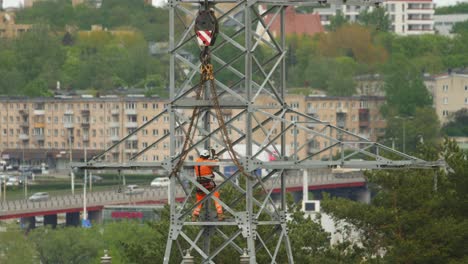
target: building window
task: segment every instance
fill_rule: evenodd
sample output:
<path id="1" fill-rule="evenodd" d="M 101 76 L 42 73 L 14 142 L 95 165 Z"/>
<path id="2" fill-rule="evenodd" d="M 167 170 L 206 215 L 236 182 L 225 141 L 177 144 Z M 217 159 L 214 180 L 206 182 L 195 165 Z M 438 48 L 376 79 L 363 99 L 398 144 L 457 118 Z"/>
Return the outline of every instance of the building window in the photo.
<path id="1" fill-rule="evenodd" d="M 446 117 L 446 116 L 450 115 L 449 114 L 448 110 L 443 110 L 442 113 L 442 115 Z"/>
<path id="2" fill-rule="evenodd" d="M 465 104 L 468 104 L 468 98 L 465 98 Z"/>
<path id="3" fill-rule="evenodd" d="M 158 104 L 154 103 L 152 105 L 153 109 L 158 109 Z"/>
<path id="4" fill-rule="evenodd" d="M 446 92 L 448 91 L 448 85 L 443 85 L 443 91 Z"/>
<path id="5" fill-rule="evenodd" d="M 297 115 L 292 115 L 291 117 L 291 121 L 296 122 L 300 119 L 299 118 Z"/>
<path id="6" fill-rule="evenodd" d="M 143 122 L 147 122 L 148 121 L 148 117 L 146 116 L 142 116 L 142 120 Z"/>
<path id="7" fill-rule="evenodd" d="M 169 122 L 169 116 L 164 116 L 163 119 L 164 122 Z"/>
<path id="8" fill-rule="evenodd" d="M 465 85 L 464 89 L 466 90 L 464 91 L 468 91 L 468 85 Z"/>
<path id="9" fill-rule="evenodd" d="M 157 129 L 153 129 L 153 135 L 156 136 L 158 135 L 158 130 Z"/>
<path id="10" fill-rule="evenodd" d="M 142 135 L 147 135 L 148 134 L 148 130 L 147 129 L 143 129 L 142 131 Z"/>
<path id="11" fill-rule="evenodd" d="M 142 142 L 142 148 L 147 148 L 148 147 L 148 143 L 146 142 Z"/>
<path id="12" fill-rule="evenodd" d="M 444 97 L 443 100 L 443 104 L 446 104 L 444 105 L 448 104 L 448 97 Z"/>
<path id="13" fill-rule="evenodd" d="M 297 102 L 292 102 L 290 105 L 291 108 L 295 109 L 299 108 L 299 103 Z"/>
<path id="14" fill-rule="evenodd" d="M 143 103 L 142 105 L 143 109 L 147 109 L 148 108 L 148 104 L 147 103 Z"/>

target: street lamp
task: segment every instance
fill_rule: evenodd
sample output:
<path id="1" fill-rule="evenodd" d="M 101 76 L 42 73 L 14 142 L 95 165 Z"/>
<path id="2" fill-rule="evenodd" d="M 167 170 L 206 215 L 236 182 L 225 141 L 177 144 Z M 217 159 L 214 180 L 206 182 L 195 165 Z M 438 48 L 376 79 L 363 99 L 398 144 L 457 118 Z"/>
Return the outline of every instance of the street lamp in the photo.
<path id="1" fill-rule="evenodd" d="M 74 189 L 75 189 L 74 182 L 74 174 L 73 170 L 71 166 L 72 162 L 72 138 L 71 131 L 69 131 L 69 136 L 68 140 L 69 144 L 69 153 L 70 171 L 71 183 L 71 187 L 72 195 L 74 195 L 75 194 Z"/>
<path id="2" fill-rule="evenodd" d="M 411 119 L 415 119 L 414 118 L 413 116 L 404 117 L 396 116 L 393 118 L 404 120 L 402 121 L 403 123 L 403 153 L 406 153 L 406 121 Z"/>

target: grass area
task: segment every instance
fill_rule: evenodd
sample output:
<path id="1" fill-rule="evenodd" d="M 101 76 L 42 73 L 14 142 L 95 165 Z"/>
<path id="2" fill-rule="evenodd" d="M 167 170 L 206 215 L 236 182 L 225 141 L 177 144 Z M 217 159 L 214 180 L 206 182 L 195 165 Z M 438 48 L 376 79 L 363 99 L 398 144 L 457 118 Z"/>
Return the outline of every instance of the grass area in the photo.
<path id="1" fill-rule="evenodd" d="M 28 197 L 37 192 L 48 192 L 50 196 L 64 195 L 71 193 L 71 183 L 69 178 L 56 178 L 48 176 L 38 176 L 32 184 L 28 184 Z M 102 181 L 93 183 L 92 191 L 99 191 L 117 189 L 120 183 L 118 175 L 114 174 L 102 174 L 96 175 L 102 177 Z M 125 175 L 125 180 L 126 184 L 137 184 L 143 186 L 149 186 L 151 181 L 154 179 L 154 175 Z M 16 200 L 25 198 L 25 194 L 24 185 L 18 186 L 8 186 L 6 198 L 8 200 Z M 75 180 L 75 193 L 83 193 L 83 178 L 78 176 Z"/>

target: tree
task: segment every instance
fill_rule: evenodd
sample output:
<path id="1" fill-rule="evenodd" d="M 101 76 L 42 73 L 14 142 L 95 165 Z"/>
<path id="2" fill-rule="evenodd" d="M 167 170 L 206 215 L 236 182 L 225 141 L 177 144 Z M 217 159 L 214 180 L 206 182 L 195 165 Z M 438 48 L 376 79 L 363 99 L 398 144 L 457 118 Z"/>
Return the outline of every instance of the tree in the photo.
<path id="1" fill-rule="evenodd" d="M 100 233 L 93 229 L 87 229 L 71 227 L 60 229 L 38 228 L 31 232 L 30 239 L 35 245 L 38 252 L 41 263 L 74 263 L 78 264 L 93 263 L 102 253 L 103 246 L 102 241 L 99 237 Z"/>
<path id="2" fill-rule="evenodd" d="M 439 7 L 435 9 L 435 13 L 436 15 L 451 14 L 464 14 L 468 13 L 468 3 L 458 2 L 457 0 L 457 4 L 448 6 L 445 6 Z"/>
<path id="3" fill-rule="evenodd" d="M 378 31 L 387 32 L 390 30 L 391 26 L 391 22 L 388 14 L 385 10 L 384 8 L 375 8 L 374 10 L 370 12 L 366 9 L 362 12 L 359 14 L 359 18 L 358 21 L 364 25 Z"/>
<path id="4" fill-rule="evenodd" d="M 386 93 L 387 102 L 383 110 L 384 115 L 389 116 L 388 114 L 392 108 L 395 110 L 392 114 L 402 116 L 414 116 L 417 107 L 431 106 L 432 100 L 423 82 L 421 74 L 411 63 L 405 56 L 399 55 L 394 55 L 384 69 L 385 79 L 384 89 Z"/>
<path id="5" fill-rule="evenodd" d="M 330 20 L 330 24 L 327 26 L 327 30 L 330 31 L 335 31 L 341 27 L 349 22 L 348 20 L 340 10 L 338 10 L 335 15 L 336 16 L 332 16 Z"/>
<path id="6" fill-rule="evenodd" d="M 444 152 L 446 160 L 454 171 L 447 175 L 440 171 L 436 172 L 427 170 L 383 171 L 367 174 L 369 186 L 373 186 L 376 193 L 370 205 L 363 204 L 343 199 L 327 199 L 322 202 L 322 208 L 339 220 L 343 220 L 351 224 L 359 230 L 363 249 L 366 254 L 368 262 L 378 262 L 380 257 L 382 263 L 465 263 L 468 259 L 468 248 L 461 246 L 468 237 L 468 221 L 466 217 L 467 193 L 468 184 L 466 156 L 451 143 L 446 143 L 441 153 L 431 153 L 436 157 Z M 434 180 L 437 173 L 437 189 L 434 189 Z"/>
<path id="7" fill-rule="evenodd" d="M 468 137 L 468 110 L 467 108 L 463 108 L 452 114 L 448 123 L 445 124 L 442 129 L 443 133 L 447 135 L 447 136 L 456 137 Z"/>
<path id="8" fill-rule="evenodd" d="M 356 62 L 371 65 L 376 65 L 384 63 L 387 59 L 387 53 L 382 46 L 378 46 L 373 43 L 371 31 L 369 29 L 357 24 L 352 24 L 348 25 L 345 25 L 339 28 L 334 32 L 321 36 L 317 46 L 318 52 L 320 55 L 328 57 L 334 57 L 345 56 L 353 58 Z"/>
<path id="9" fill-rule="evenodd" d="M 3 228 L 6 228 L 6 231 L 0 231 L 0 263 L 19 263 L 30 264 L 37 263 L 37 251 L 35 250 L 34 245 L 23 232 L 17 228 L 19 227 L 12 225 L 2 225 Z"/>
<path id="10" fill-rule="evenodd" d="M 407 116 L 389 115 L 387 118 L 387 126 L 385 132 L 385 138 L 388 139 L 393 138 L 399 147 L 399 151 L 403 149 L 403 144 L 405 144 L 406 153 L 414 153 L 419 145 L 419 144 L 423 143 L 427 145 L 434 146 L 439 145 L 440 135 L 440 124 L 437 115 L 432 107 L 424 107 L 422 108 L 416 108 L 413 116 Z"/>
<path id="11" fill-rule="evenodd" d="M 465 21 L 456 23 L 455 24 L 452 29 L 452 32 L 450 33 L 461 34 L 468 34 L 468 21 Z"/>
<path id="12" fill-rule="evenodd" d="M 340 96 L 352 96 L 355 92 L 355 85 L 353 77 L 354 77 L 357 67 L 357 63 L 352 59 L 348 57 L 339 57 L 334 60 L 333 68 L 332 66 L 331 70 L 332 72 L 327 82 L 327 90 L 329 95 Z"/>

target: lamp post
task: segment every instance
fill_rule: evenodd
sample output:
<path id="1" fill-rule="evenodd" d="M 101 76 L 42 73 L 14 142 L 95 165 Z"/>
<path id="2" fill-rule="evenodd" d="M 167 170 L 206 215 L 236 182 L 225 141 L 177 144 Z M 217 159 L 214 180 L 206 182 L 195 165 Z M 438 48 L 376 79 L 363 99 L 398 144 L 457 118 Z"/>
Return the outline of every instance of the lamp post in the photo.
<path id="1" fill-rule="evenodd" d="M 27 175 L 25 175 L 24 154 L 24 143 L 23 141 L 22 148 L 22 164 L 21 175 L 23 179 L 24 188 L 25 200 L 29 199 L 28 198 L 27 195 L 28 197 L 27 183 L 28 185 L 27 177 L 28 179 Z"/>
<path id="2" fill-rule="evenodd" d="M 69 155 L 70 161 L 69 159 L 70 165 L 70 171 L 71 183 L 71 187 L 72 195 L 76 194 L 74 192 L 74 175 L 73 170 L 71 166 L 72 160 L 72 144 L 71 131 L 69 131 Z"/>
<path id="3" fill-rule="evenodd" d="M 87 185 L 86 187 L 87 181 L 87 171 L 85 168 L 84 173 L 83 192 L 83 220 L 85 221 L 88 219 L 87 214 Z M 84 158 L 85 164 L 87 161 L 87 149 L 85 144 L 84 146 Z"/>
<path id="4" fill-rule="evenodd" d="M 403 146 L 403 153 L 406 153 L 406 121 L 415 118 L 412 116 L 405 117 L 395 116 L 396 119 L 401 119 L 403 124 L 403 140 L 402 144 Z"/>

